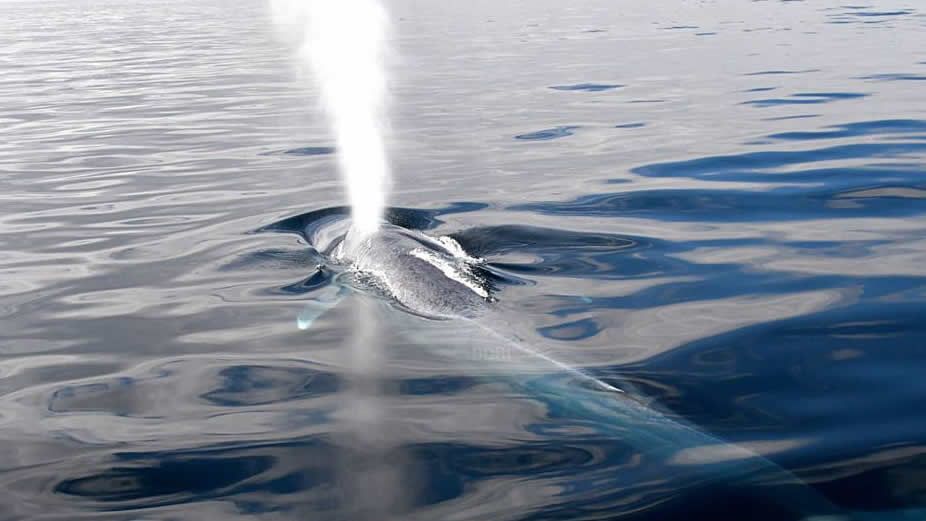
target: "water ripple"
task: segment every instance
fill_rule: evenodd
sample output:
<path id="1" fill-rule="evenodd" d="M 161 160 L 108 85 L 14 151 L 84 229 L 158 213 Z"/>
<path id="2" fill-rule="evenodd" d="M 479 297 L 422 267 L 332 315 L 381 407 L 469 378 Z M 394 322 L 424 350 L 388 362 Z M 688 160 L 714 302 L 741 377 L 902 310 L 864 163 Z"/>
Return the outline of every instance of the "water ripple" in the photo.
<path id="1" fill-rule="evenodd" d="M 623 85 L 615 84 L 582 83 L 577 84 L 550 86 L 549 88 L 554 90 L 567 91 L 601 92 L 602 91 L 613 90 L 624 86 Z"/>
<path id="2" fill-rule="evenodd" d="M 882 120 L 868 121 L 832 126 L 831 130 L 809 131 L 795 131 L 778 133 L 767 136 L 768 138 L 784 140 L 806 140 L 851 138 L 867 136 L 876 136 L 886 134 L 911 134 L 915 136 L 926 137 L 926 120 L 900 119 L 896 120 Z"/>
<path id="3" fill-rule="evenodd" d="M 514 139 L 522 140 L 541 141 L 551 140 L 574 135 L 574 130 L 581 128 L 577 126 L 562 126 L 516 135 Z"/>
<path id="4" fill-rule="evenodd" d="M 820 69 L 787 70 L 781 69 L 774 69 L 772 70 L 767 70 L 748 73 L 744 74 L 744 76 L 767 76 L 790 75 L 805 74 L 809 73 L 820 72 Z"/>
<path id="5" fill-rule="evenodd" d="M 788 486 L 705 479 L 706 458 L 724 456 L 717 447 L 675 446 L 658 425 L 595 422 L 509 381 L 554 385 L 564 398 L 580 390 L 550 366 L 523 368 L 474 326 L 421 319 L 388 308 L 374 325 L 363 321 L 352 295 L 304 332 L 295 327 L 299 311 L 333 283 L 330 271 L 319 265 L 347 218 L 328 128 L 310 86 L 290 62 L 261 2 L 0 2 L 0 65 L 0 380 L 0 520 L 273 519 L 637 520 L 666 519 L 806 520 Z M 926 300 L 926 120 L 922 113 L 922 9 L 890 3 L 823 8 L 811 2 L 746 2 L 734 14 L 707 21 L 703 7 L 555 3 L 508 13 L 491 3 L 394 3 L 398 45 L 391 139 L 395 201 L 385 218 L 396 225 L 454 238 L 486 262 L 480 269 L 497 290 L 500 312 L 489 325 L 629 391 L 614 402 L 643 404 L 792 468 L 839 506 L 875 511 L 922 505 L 926 426 L 920 414 L 926 381 L 912 376 L 926 363 L 923 311 Z"/>
<path id="6" fill-rule="evenodd" d="M 880 74 L 877 74 L 859 77 L 859 79 L 885 81 L 926 81 L 926 75 L 909 73 L 884 73 Z"/>
<path id="7" fill-rule="evenodd" d="M 862 93 L 840 92 L 830 92 L 828 93 L 799 93 L 793 94 L 786 98 L 773 98 L 753 100 L 743 102 L 743 104 L 759 107 L 769 107 L 781 105 L 806 105 L 828 103 L 833 101 L 860 98 L 868 96 L 868 94 Z"/>

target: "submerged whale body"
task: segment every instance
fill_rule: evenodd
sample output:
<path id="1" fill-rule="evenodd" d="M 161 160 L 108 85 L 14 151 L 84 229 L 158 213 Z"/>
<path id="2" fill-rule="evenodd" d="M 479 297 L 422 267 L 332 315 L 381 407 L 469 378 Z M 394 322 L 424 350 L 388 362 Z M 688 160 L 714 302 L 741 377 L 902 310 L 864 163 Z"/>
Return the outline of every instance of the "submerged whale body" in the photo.
<path id="1" fill-rule="evenodd" d="M 299 220 L 299 229 L 275 228 L 300 233 L 337 273 L 330 284 L 317 291 L 299 318 L 302 329 L 351 292 L 376 293 L 400 309 L 422 317 L 473 326 L 469 331 L 501 350 L 515 350 L 522 356 L 514 363 L 509 357 L 484 357 L 479 360 L 492 367 L 492 380 L 503 380 L 544 405 L 549 414 L 558 418 L 573 418 L 582 425 L 632 448 L 635 463 L 609 479 L 609 496 L 628 513 L 618 519 L 662 519 L 668 503 L 677 503 L 671 510 L 680 515 L 699 515 L 684 498 L 699 497 L 718 485 L 757 486 L 760 492 L 755 504 L 775 504 L 774 519 L 813 521 L 894 521 L 926 518 L 923 510 L 903 510 L 876 512 L 849 512 L 832 504 L 829 500 L 788 471 L 748 449 L 725 442 L 678 419 L 667 416 L 631 395 L 631 385 L 609 385 L 582 371 L 548 356 L 543 350 L 501 330 L 507 322 L 497 320 L 498 305 L 490 282 L 491 266 L 484 260 L 471 256 L 452 237 L 432 237 L 422 232 L 386 223 L 376 232 L 362 237 L 351 230 L 344 215 L 329 215 L 307 225 Z M 662 483 L 655 488 L 665 493 L 652 497 L 653 485 Z M 442 349 L 425 343 L 425 348 Z"/>

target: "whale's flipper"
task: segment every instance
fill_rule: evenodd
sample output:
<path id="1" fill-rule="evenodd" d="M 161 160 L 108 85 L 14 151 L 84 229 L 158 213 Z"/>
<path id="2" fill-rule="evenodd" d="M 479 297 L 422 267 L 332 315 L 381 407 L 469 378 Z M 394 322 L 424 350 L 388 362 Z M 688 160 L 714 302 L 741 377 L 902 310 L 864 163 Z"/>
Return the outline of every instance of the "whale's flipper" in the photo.
<path id="1" fill-rule="evenodd" d="M 303 308 L 297 317 L 297 327 L 301 330 L 306 330 L 320 317 L 333 308 L 345 297 L 351 293 L 350 287 L 335 284 L 331 284 L 313 291 L 314 298 L 306 302 Z"/>

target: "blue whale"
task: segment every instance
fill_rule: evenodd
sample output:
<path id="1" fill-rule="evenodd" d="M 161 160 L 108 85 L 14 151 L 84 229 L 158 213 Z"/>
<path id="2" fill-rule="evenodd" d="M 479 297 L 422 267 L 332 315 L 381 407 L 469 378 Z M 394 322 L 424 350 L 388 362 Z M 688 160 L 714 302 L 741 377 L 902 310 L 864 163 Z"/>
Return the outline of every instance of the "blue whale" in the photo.
<path id="1" fill-rule="evenodd" d="M 756 490 L 756 504 L 775 504 L 780 519 L 811 521 L 883 521 L 926 520 L 926 509 L 879 511 L 849 511 L 833 504 L 825 496 L 790 472 L 757 453 L 722 440 L 652 406 L 627 382 L 605 382 L 561 361 L 505 330 L 505 321 L 497 319 L 499 307 L 484 260 L 470 256 L 459 243 L 448 237 L 433 237 L 422 232 L 386 223 L 373 235 L 357 236 L 342 214 L 316 220 L 303 229 L 279 229 L 300 233 L 321 256 L 327 284 L 317 289 L 298 318 L 299 328 L 308 329 L 312 323 L 350 294 L 371 295 L 401 311 L 429 319 L 465 325 L 468 334 L 476 334 L 498 356 L 477 356 L 459 351 L 455 356 L 487 364 L 492 381 L 502 381 L 543 404 L 550 416 L 567 419 L 631 448 L 637 462 L 621 471 L 615 492 L 610 493 L 624 514 L 613 519 L 667 519 L 658 514 L 668 502 L 680 502 L 673 512 L 685 513 L 685 500 L 721 486 L 747 487 Z M 615 488 L 613 479 L 607 487 Z"/>

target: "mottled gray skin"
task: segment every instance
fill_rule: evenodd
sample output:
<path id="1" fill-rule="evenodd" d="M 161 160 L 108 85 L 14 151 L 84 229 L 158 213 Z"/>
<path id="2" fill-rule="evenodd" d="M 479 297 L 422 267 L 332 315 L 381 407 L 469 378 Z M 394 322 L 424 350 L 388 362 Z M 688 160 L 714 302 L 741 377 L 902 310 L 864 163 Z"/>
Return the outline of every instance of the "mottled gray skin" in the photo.
<path id="1" fill-rule="evenodd" d="M 485 313 L 490 306 L 491 299 L 487 285 L 472 271 L 477 261 L 424 234 L 391 225 L 384 225 L 380 230 L 366 237 L 358 237 L 350 231 L 336 252 L 337 260 L 348 265 L 361 274 L 373 278 L 375 283 L 399 304 L 414 313 L 425 317 L 446 319 L 459 318 L 473 318 Z"/>

